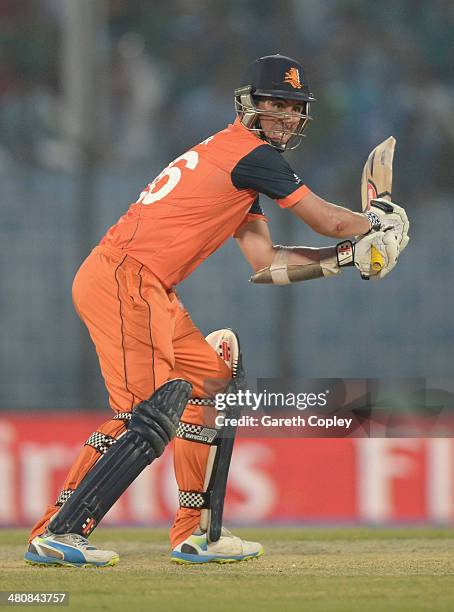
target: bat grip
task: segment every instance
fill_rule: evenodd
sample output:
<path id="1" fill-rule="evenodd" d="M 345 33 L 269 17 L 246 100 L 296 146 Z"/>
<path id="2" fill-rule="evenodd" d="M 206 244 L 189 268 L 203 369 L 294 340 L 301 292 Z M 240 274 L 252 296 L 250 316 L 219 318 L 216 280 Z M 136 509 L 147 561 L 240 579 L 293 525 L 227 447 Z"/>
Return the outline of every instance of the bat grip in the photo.
<path id="1" fill-rule="evenodd" d="M 384 265 L 384 259 L 382 255 L 378 249 L 374 246 L 372 244 L 371 249 L 371 267 L 374 272 L 379 273 L 382 269 Z"/>

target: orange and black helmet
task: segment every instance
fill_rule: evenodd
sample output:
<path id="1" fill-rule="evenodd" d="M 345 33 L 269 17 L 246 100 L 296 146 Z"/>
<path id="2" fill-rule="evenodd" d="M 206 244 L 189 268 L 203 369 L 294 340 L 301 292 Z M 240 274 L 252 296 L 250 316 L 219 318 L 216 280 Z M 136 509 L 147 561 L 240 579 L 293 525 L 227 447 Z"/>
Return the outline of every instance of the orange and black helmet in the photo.
<path id="1" fill-rule="evenodd" d="M 235 102 L 237 114 L 245 127 L 250 130 L 257 132 L 259 136 L 268 141 L 271 145 L 280 150 L 296 148 L 300 143 L 304 130 L 311 118 L 310 113 L 310 105 L 315 99 L 311 92 L 302 66 L 298 61 L 279 54 L 261 57 L 249 66 L 242 80 L 242 85 L 235 90 Z M 265 113 L 257 108 L 255 102 L 259 99 L 267 98 L 279 98 L 301 102 L 304 112 L 300 114 L 301 119 L 297 129 L 291 133 L 292 137 L 286 145 L 282 145 L 271 139 L 265 138 L 261 132 L 260 121 L 260 115 Z M 285 117 L 282 113 L 274 113 L 277 119 Z M 271 112 L 267 111 L 268 116 Z"/>
<path id="2" fill-rule="evenodd" d="M 241 88 L 245 86 L 251 87 L 253 96 L 266 96 L 310 102 L 315 100 L 310 90 L 302 65 L 294 59 L 278 54 L 261 57 L 253 62 L 248 68 L 242 80 Z"/>

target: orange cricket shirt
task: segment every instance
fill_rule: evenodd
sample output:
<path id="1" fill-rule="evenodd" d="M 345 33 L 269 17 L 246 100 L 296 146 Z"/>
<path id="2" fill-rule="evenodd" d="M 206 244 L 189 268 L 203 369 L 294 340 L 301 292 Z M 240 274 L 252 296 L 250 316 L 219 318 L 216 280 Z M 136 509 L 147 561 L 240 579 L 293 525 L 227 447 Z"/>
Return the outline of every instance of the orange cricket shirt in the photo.
<path id="1" fill-rule="evenodd" d="M 289 207 L 298 202 L 308 191 L 278 151 L 245 128 L 237 119 L 234 123 L 191 149 L 169 164 L 153 182 L 149 184 L 118 222 L 109 229 L 100 243 L 119 248 L 149 268 L 167 288 L 180 282 L 235 233 L 242 223 L 263 213 L 258 202 L 258 194 L 263 193 L 275 199 L 281 207 Z"/>

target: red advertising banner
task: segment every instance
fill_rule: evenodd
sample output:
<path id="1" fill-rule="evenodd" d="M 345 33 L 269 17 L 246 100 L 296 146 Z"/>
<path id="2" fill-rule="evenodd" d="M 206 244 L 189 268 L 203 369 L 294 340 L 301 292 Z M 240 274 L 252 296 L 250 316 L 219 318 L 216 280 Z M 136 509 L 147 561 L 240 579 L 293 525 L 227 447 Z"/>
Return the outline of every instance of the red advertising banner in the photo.
<path id="1" fill-rule="evenodd" d="M 225 517 L 232 524 L 255 524 L 277 522 L 356 522 L 381 524 L 412 521 L 454 524 L 454 443 L 450 438 L 304 439 L 261 438 L 249 439 L 239 437 L 236 443 L 231 468 Z M 0 415 L 0 526 L 30 525 L 39 517 L 46 505 L 57 497 L 67 470 L 82 444 L 105 418 L 104 414 L 72 413 L 4 414 Z M 172 463 L 172 451 L 169 447 L 162 457 L 143 472 L 107 515 L 104 522 L 114 524 L 169 524 L 177 505 L 177 492 Z"/>

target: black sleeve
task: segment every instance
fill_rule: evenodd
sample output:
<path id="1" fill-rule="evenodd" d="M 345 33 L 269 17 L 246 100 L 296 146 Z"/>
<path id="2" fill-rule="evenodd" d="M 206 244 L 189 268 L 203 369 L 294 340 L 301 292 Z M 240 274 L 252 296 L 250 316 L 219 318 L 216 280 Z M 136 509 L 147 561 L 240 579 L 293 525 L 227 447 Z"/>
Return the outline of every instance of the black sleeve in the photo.
<path id="1" fill-rule="evenodd" d="M 251 189 L 263 193 L 273 199 L 282 199 L 286 197 L 303 185 L 302 180 L 297 176 L 283 157 L 278 151 L 269 145 L 265 144 L 258 147 L 241 159 L 233 169 L 231 173 L 231 179 L 234 186 L 239 189 Z"/>
<path id="2" fill-rule="evenodd" d="M 248 214 L 253 214 L 265 216 L 262 208 L 259 201 L 259 197 L 257 196 L 248 212 Z"/>

